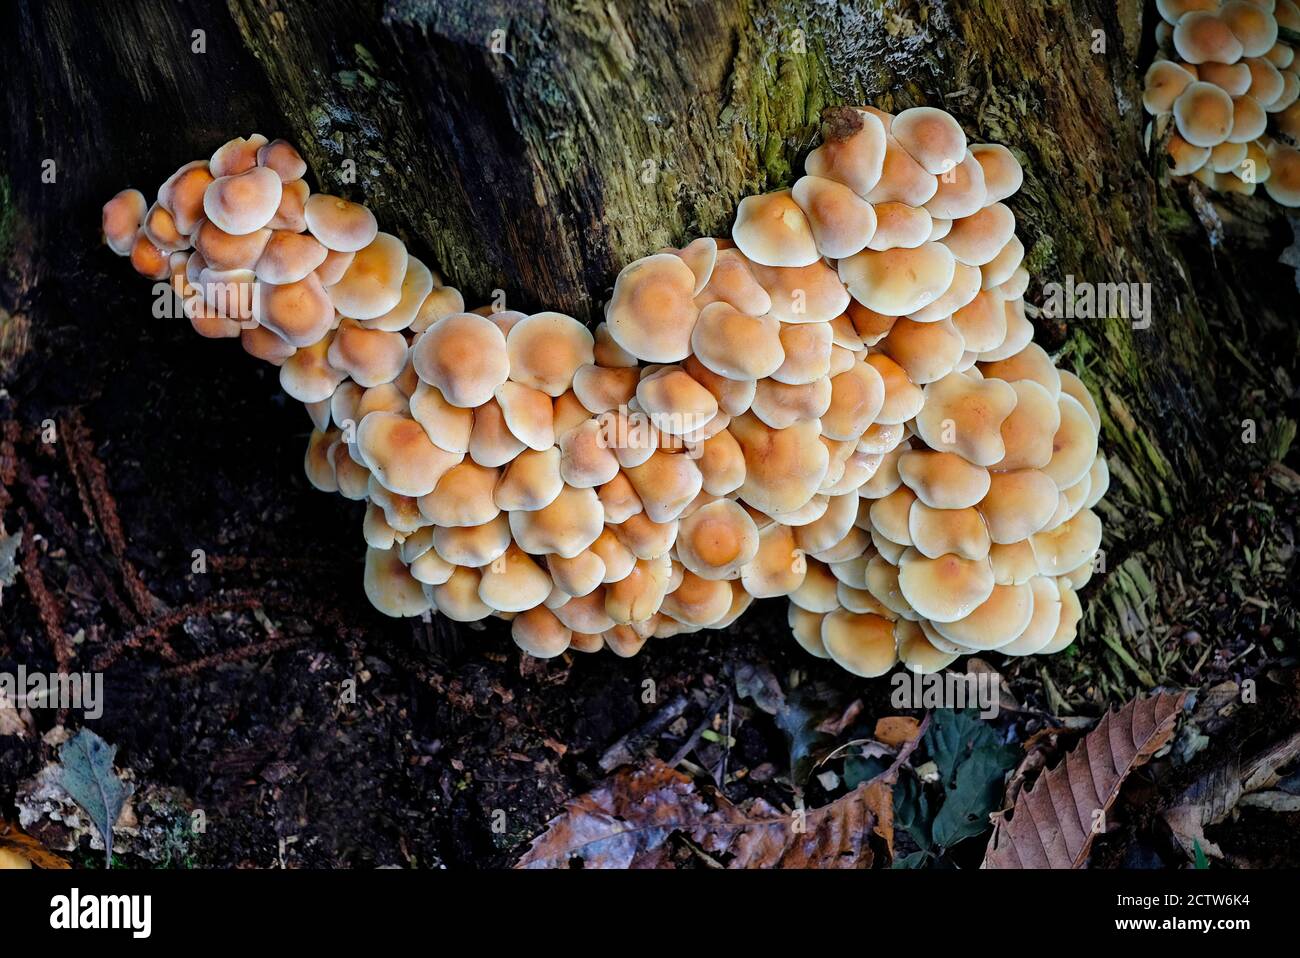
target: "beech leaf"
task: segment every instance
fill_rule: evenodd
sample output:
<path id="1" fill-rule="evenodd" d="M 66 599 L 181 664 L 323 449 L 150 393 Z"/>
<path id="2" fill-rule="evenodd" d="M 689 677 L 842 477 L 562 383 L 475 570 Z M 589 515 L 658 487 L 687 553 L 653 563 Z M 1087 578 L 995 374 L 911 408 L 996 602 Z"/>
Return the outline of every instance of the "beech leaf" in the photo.
<path id="1" fill-rule="evenodd" d="M 676 832 L 730 869 L 793 868 L 870 868 L 876 856 L 871 837 L 876 835 L 892 855 L 893 826 L 891 789 L 883 783 L 865 784 L 826 806 L 800 813 L 783 813 L 759 798 L 742 809 L 718 794 L 703 795 L 690 778 L 659 761 L 642 768 L 621 770 L 592 791 L 571 800 L 531 844 L 516 865 L 520 868 L 672 868 L 670 837 Z"/>
<path id="2" fill-rule="evenodd" d="M 1008 820 L 1005 813 L 997 817 L 983 863 L 983 868 L 1082 868 L 1086 862 L 1097 831 L 1094 823 L 1110 809 L 1128 775 L 1146 762 L 1171 739 L 1186 693 L 1164 693 L 1132 700 L 1116 712 L 1109 712 L 1054 768 L 1042 773 L 1031 787 L 1020 791 Z"/>

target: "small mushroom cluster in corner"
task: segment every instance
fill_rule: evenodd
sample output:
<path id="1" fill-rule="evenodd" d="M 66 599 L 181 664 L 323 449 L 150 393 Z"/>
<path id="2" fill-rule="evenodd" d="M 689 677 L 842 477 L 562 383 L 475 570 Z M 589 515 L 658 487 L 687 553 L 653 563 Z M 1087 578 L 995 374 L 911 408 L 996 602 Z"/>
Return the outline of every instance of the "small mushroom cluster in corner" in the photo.
<path id="1" fill-rule="evenodd" d="M 1154 117 L 1145 129 L 1149 149 L 1153 137 L 1165 146 L 1173 176 L 1192 176 L 1217 192 L 1253 195 L 1260 184 L 1271 199 L 1285 207 L 1300 207 L 1300 152 L 1294 146 L 1300 139 L 1300 82 L 1293 44 L 1284 37 L 1300 35 L 1300 7 L 1291 0 L 1156 0 L 1160 19 L 1155 30 L 1159 52 L 1145 76 L 1144 109 Z"/>
<path id="2" fill-rule="evenodd" d="M 278 366 L 284 390 L 305 404 L 314 424 L 304 463 L 313 486 L 365 502 L 365 593 L 380 611 L 402 617 L 437 610 L 457 621 L 504 617 L 523 651 L 548 658 L 569 649 L 634 655 L 648 639 L 729 626 L 755 598 L 789 596 L 792 634 L 806 650 L 861 676 L 881 676 L 901 661 L 913 671 L 937 671 L 967 652 L 1051 653 L 1071 644 L 1082 612 L 1075 592 L 1090 578 L 1102 531 L 1093 508 L 1109 485 L 1097 409 L 1083 384 L 1034 344 L 1022 297 L 1029 281 L 1007 198 L 1021 186 L 1022 169 L 1004 146 L 968 144 L 960 125 L 943 110 L 914 107 L 897 115 L 847 106 L 827 111 L 823 141 L 792 188 L 742 200 L 730 240 L 704 238 L 639 259 L 622 270 L 595 332 L 563 313 L 472 309 L 357 203 L 308 191 L 303 160 L 287 142 L 241 137 L 169 177 L 152 206 L 134 189 L 117 194 L 102 212 L 106 242 L 147 277 L 168 281 L 198 333 L 239 339 L 247 351 Z"/>

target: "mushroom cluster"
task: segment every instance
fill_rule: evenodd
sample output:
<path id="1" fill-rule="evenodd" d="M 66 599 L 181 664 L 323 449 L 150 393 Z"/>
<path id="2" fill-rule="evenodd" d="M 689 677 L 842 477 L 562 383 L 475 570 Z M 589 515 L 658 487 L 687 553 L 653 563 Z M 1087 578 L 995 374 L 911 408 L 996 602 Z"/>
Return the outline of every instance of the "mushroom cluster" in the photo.
<path id="1" fill-rule="evenodd" d="M 850 106 L 827 111 L 823 139 L 794 187 L 741 201 L 730 240 L 706 238 L 644 257 L 623 268 L 595 331 L 563 313 L 471 308 L 357 203 L 308 191 L 303 159 L 288 142 L 240 137 L 169 177 L 152 205 L 131 189 L 103 207 L 105 241 L 145 276 L 168 283 L 198 333 L 239 339 L 247 351 L 278 366 L 284 390 L 305 404 L 314 425 L 304 463 L 312 485 L 365 503 L 365 593 L 380 611 L 398 617 L 438 611 L 459 622 L 504 617 L 523 651 L 546 658 L 570 649 L 634 655 L 648 639 L 730 625 L 755 598 L 789 596 L 789 627 L 804 649 L 861 676 L 881 676 L 901 661 L 913 671 L 937 671 L 965 652 L 1050 653 L 1072 642 L 1081 613 L 1076 591 L 1090 578 L 1102 531 L 1093 507 L 1108 487 L 1106 460 L 1096 450 L 1100 417 L 1084 385 L 1034 344 L 1022 297 L 1029 281 L 1008 198 L 1021 186 L 1022 169 L 1004 146 L 971 144 L 950 114 L 923 106 L 897 114 Z"/>
<path id="2" fill-rule="evenodd" d="M 1300 207 L 1300 153 L 1293 144 L 1300 141 L 1300 76 L 1293 46 L 1280 32 L 1300 33 L 1300 7 L 1291 0 L 1156 0 L 1160 18 L 1155 34 L 1160 51 L 1145 76 L 1144 108 L 1153 118 L 1145 130 L 1149 149 L 1152 137 L 1166 145 L 1171 172 L 1176 176 L 1192 176 L 1215 191 L 1253 195 L 1260 184 L 1272 200 L 1289 208 Z"/>

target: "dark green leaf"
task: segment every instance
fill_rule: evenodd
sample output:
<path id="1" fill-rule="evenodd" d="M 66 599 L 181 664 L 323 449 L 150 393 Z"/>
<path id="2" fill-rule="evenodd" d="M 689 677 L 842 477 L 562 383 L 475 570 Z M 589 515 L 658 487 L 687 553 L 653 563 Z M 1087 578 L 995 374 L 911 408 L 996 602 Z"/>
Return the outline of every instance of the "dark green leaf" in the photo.
<path id="1" fill-rule="evenodd" d="M 895 828 L 903 828 L 922 849 L 928 849 L 932 847 L 930 822 L 932 817 L 928 799 L 919 778 L 909 768 L 900 769 L 899 780 L 894 789 Z"/>
<path id="2" fill-rule="evenodd" d="M 892 867 L 896 869 L 920 869 L 925 865 L 929 856 L 929 852 L 920 850 L 894 860 Z"/>

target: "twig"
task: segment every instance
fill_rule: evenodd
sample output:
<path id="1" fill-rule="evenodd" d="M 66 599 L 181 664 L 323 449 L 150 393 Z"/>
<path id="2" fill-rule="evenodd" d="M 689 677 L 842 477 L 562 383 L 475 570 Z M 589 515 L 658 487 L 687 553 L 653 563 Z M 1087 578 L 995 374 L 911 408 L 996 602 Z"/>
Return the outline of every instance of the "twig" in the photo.
<path id="1" fill-rule="evenodd" d="M 598 763 L 603 770 L 608 772 L 621 765 L 633 762 L 643 747 L 655 738 L 684 712 L 689 703 L 686 695 L 678 694 L 643 723 L 626 733 L 614 742 L 601 756 Z"/>
<path id="2" fill-rule="evenodd" d="M 94 507 L 87 514 L 93 521 L 97 516 L 99 526 L 116 560 L 130 599 L 141 616 L 148 617 L 153 615 L 159 607 L 159 601 L 150 591 L 126 554 L 126 543 L 117 511 L 116 503 L 109 489 L 104 465 L 95 452 L 93 442 L 79 410 L 75 410 L 70 414 L 64 437 L 69 465 L 83 499 L 83 508 L 87 496 Z M 83 482 L 89 489 L 82 489 Z"/>

